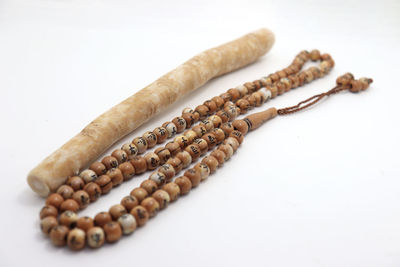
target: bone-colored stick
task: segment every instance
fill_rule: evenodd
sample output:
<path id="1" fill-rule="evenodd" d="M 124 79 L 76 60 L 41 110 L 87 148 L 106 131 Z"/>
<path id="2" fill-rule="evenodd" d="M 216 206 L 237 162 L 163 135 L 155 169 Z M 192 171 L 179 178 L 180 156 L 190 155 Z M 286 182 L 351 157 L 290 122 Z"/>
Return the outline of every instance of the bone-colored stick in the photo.
<path id="1" fill-rule="evenodd" d="M 69 176 L 76 175 L 92 162 L 115 142 L 135 129 L 150 118 L 163 110 L 185 94 L 201 86 L 211 79 L 250 64 L 269 51 L 274 42 L 274 36 L 272 32 L 266 29 L 260 29 L 228 43 L 205 51 L 192 58 L 183 64 L 104 113 L 89 124 L 79 133 L 45 159 L 29 173 L 27 180 L 32 189 L 41 196 L 46 196 L 63 184 Z"/>

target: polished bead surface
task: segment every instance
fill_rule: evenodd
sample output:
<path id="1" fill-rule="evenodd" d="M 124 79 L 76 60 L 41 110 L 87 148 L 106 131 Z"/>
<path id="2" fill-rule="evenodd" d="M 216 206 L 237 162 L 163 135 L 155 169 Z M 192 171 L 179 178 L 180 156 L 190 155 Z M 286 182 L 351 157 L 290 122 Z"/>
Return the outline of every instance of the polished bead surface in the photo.
<path id="1" fill-rule="evenodd" d="M 167 207 L 170 201 L 170 197 L 168 193 L 164 190 L 160 189 L 158 190 L 156 190 L 152 195 L 153 198 L 158 202 L 160 210 L 161 209 L 163 209 Z"/>
<path id="2" fill-rule="evenodd" d="M 118 168 L 113 168 L 109 170 L 108 170 L 106 174 L 106 175 L 110 177 L 113 187 L 115 187 L 119 185 L 124 181 L 124 177 L 120 169 Z"/>
<path id="3" fill-rule="evenodd" d="M 199 171 L 196 169 L 192 168 L 185 171 L 184 176 L 188 178 L 191 182 L 193 188 L 194 187 L 198 186 L 201 180 L 201 175 Z"/>
<path id="4" fill-rule="evenodd" d="M 125 196 L 121 201 L 120 204 L 124 206 L 127 211 L 128 212 L 129 212 L 135 207 L 140 204 L 137 198 L 131 195 L 127 195 L 129 196 Z"/>
<path id="5" fill-rule="evenodd" d="M 61 214 L 59 218 L 59 223 L 68 227 L 71 228 L 75 227 L 78 219 L 78 217 L 76 213 L 72 211 L 68 210 L 67 210 L 62 213 Z"/>
<path id="6" fill-rule="evenodd" d="M 148 191 L 143 188 L 140 187 L 133 189 L 130 193 L 131 196 L 136 198 L 137 199 L 139 203 L 148 196 Z"/>
<path id="7" fill-rule="evenodd" d="M 101 190 L 102 195 L 103 194 L 106 194 L 112 189 L 113 185 L 113 184 L 110 177 L 107 175 L 102 175 L 96 180 L 96 184 L 98 184 Z"/>
<path id="8" fill-rule="evenodd" d="M 122 205 L 121 204 L 117 204 L 112 206 L 111 206 L 109 210 L 109 214 L 110 214 L 113 220 L 117 220 L 120 216 L 127 213 L 127 212 L 126 208 Z"/>
<path id="9" fill-rule="evenodd" d="M 157 171 L 155 172 L 154 172 L 150 175 L 149 180 L 154 181 L 156 183 L 157 187 L 159 187 L 166 183 L 166 177 L 164 173 Z"/>
<path id="10" fill-rule="evenodd" d="M 175 175 L 175 171 L 174 167 L 170 164 L 163 164 L 158 170 L 158 172 L 160 172 L 164 174 L 166 178 L 166 181 L 169 182 Z"/>
<path id="11" fill-rule="evenodd" d="M 182 117 L 175 117 L 172 121 L 176 127 L 177 131 L 177 133 L 179 133 L 183 132 L 186 128 L 186 120 Z"/>
<path id="12" fill-rule="evenodd" d="M 154 129 L 153 132 L 157 137 L 157 142 L 158 144 L 162 143 L 168 138 L 168 134 L 167 130 L 163 127 L 158 127 Z"/>
<path id="13" fill-rule="evenodd" d="M 112 156 L 107 156 L 103 158 L 101 162 L 103 163 L 107 170 L 108 170 L 112 168 L 116 168 L 119 164 L 116 158 Z"/>
<path id="14" fill-rule="evenodd" d="M 158 155 L 156 153 L 152 152 L 149 152 L 144 155 L 144 159 L 145 159 L 147 164 L 147 168 L 148 170 L 152 170 L 156 169 L 159 165 L 160 163 L 160 159 Z"/>
<path id="15" fill-rule="evenodd" d="M 138 137 L 134 138 L 132 142 L 138 149 L 138 153 L 140 154 L 147 150 L 148 146 L 147 141 L 142 137 Z"/>
<path id="16" fill-rule="evenodd" d="M 74 189 L 71 187 L 67 185 L 63 185 L 61 186 L 57 189 L 57 193 L 61 195 L 64 199 L 68 199 L 71 198 L 74 192 Z"/>
<path id="17" fill-rule="evenodd" d="M 85 183 L 94 182 L 98 177 L 96 173 L 93 170 L 87 169 L 83 171 L 82 171 L 79 176 L 83 179 Z"/>
<path id="18" fill-rule="evenodd" d="M 149 218 L 149 214 L 145 208 L 143 206 L 139 205 L 140 206 L 137 206 L 131 210 L 130 214 L 132 214 L 135 218 L 138 226 L 142 226 L 147 222 Z"/>
<path id="19" fill-rule="evenodd" d="M 154 217 L 156 215 L 160 208 L 159 203 L 152 197 L 148 197 L 141 202 L 141 206 L 142 206 L 146 209 L 149 214 L 150 217 Z"/>
<path id="20" fill-rule="evenodd" d="M 223 144 L 218 147 L 218 150 L 222 150 L 220 151 L 224 152 L 225 156 L 225 161 L 230 159 L 232 156 L 234 152 L 232 147 L 229 145 Z"/>
<path id="21" fill-rule="evenodd" d="M 151 179 L 146 179 L 148 180 L 144 180 L 140 185 L 141 188 L 145 189 L 148 194 L 150 195 L 157 190 L 158 186 L 156 182 L 155 181 Z M 154 179 L 157 179 L 158 177 L 157 173 Z"/>
<path id="22" fill-rule="evenodd" d="M 58 225 L 57 219 L 53 216 L 48 216 L 44 218 L 40 221 L 40 226 L 42 233 L 46 234 L 44 235 L 49 235 L 51 230 Z"/>
<path id="23" fill-rule="evenodd" d="M 128 159 L 128 155 L 124 150 L 120 149 L 117 149 L 113 151 L 111 155 L 112 156 L 117 159 L 118 163 L 120 164 L 127 161 Z"/>
<path id="24" fill-rule="evenodd" d="M 64 201 L 60 206 L 60 212 L 62 212 L 68 210 L 75 212 L 77 212 L 79 209 L 79 204 L 73 199 L 66 199 L 68 200 L 64 200 Z"/>
<path id="25" fill-rule="evenodd" d="M 201 163 L 199 163 L 195 165 L 194 168 L 196 170 L 200 173 L 201 180 L 203 180 L 207 179 L 210 174 L 210 169 L 207 164 Z"/>
<path id="26" fill-rule="evenodd" d="M 66 182 L 66 185 L 68 185 L 74 189 L 75 191 L 80 190 L 85 186 L 85 183 L 81 177 L 77 176 L 73 176 L 73 177 L 68 178 Z"/>
<path id="27" fill-rule="evenodd" d="M 123 176 L 124 181 L 130 180 L 135 174 L 135 169 L 131 162 L 125 162 L 121 164 L 118 167 L 120 170 Z"/>
<path id="28" fill-rule="evenodd" d="M 166 129 L 168 138 L 170 138 L 176 134 L 177 133 L 177 129 L 176 125 L 172 122 L 169 122 L 165 124 L 162 126 L 166 128 L 164 129 Z"/>
<path id="29" fill-rule="evenodd" d="M 109 212 L 100 212 L 94 217 L 94 221 L 95 225 L 102 227 L 107 223 L 112 221 L 112 218 Z"/>
<path id="30" fill-rule="evenodd" d="M 90 201 L 93 202 L 97 200 L 101 195 L 101 189 L 99 185 L 96 183 L 93 182 L 86 184 L 83 190 L 87 192 L 90 198 Z"/>
<path id="31" fill-rule="evenodd" d="M 209 167 L 210 171 L 210 173 L 214 173 L 216 170 L 219 164 L 217 159 L 214 157 L 210 155 L 211 156 L 207 156 L 203 158 L 201 162 L 205 164 Z"/>
<path id="32" fill-rule="evenodd" d="M 148 147 L 149 148 L 150 148 L 154 147 L 157 143 L 157 136 L 154 132 L 148 131 L 144 133 L 142 137 L 147 141 Z"/>
<path id="33" fill-rule="evenodd" d="M 134 232 L 137 226 L 137 224 L 136 220 L 134 216 L 128 213 L 121 215 L 118 219 L 118 223 L 120 224 L 122 231 L 122 232 L 124 235 L 128 235 Z"/>
<path id="34" fill-rule="evenodd" d="M 183 176 L 176 178 L 174 182 L 178 185 L 180 189 L 180 193 L 181 195 L 185 195 L 185 194 L 189 193 L 192 187 L 191 181 L 187 177 Z"/>
<path id="35" fill-rule="evenodd" d="M 127 153 L 128 157 L 129 160 L 136 156 L 138 153 L 138 149 L 135 145 L 131 143 L 126 143 L 128 144 L 124 144 L 121 149 L 125 151 Z"/>
<path id="36" fill-rule="evenodd" d="M 185 168 L 189 166 L 192 162 L 192 158 L 190 154 L 186 151 L 182 151 L 180 152 L 175 156 L 180 159 L 182 163 L 182 167 Z"/>
<path id="37" fill-rule="evenodd" d="M 163 147 L 161 147 L 157 148 L 154 152 L 155 153 L 158 155 L 160 162 L 160 164 L 164 164 L 171 156 L 171 154 L 169 150 L 167 148 Z"/>
<path id="38" fill-rule="evenodd" d="M 196 144 L 192 144 L 188 146 L 185 149 L 185 151 L 189 153 L 192 159 L 192 161 L 196 161 L 200 156 L 201 152 L 200 147 Z"/>
<path id="39" fill-rule="evenodd" d="M 66 242 L 69 231 L 69 228 L 63 225 L 60 225 L 53 227 L 50 232 L 50 238 L 52 242 L 55 246 L 62 246 L 66 245 Z"/>
<path id="40" fill-rule="evenodd" d="M 147 164 L 145 159 L 141 156 L 134 156 L 130 161 L 130 162 L 134 168 L 136 174 L 139 174 L 145 172 L 147 169 Z"/>
<path id="41" fill-rule="evenodd" d="M 73 250 L 79 250 L 84 248 L 85 244 L 86 235 L 84 231 L 78 228 L 73 228 L 75 229 L 70 230 L 68 234 L 67 241 L 68 247 Z"/>
<path id="42" fill-rule="evenodd" d="M 169 183 L 165 184 L 162 188 L 164 190 L 169 194 L 171 202 L 176 200 L 179 197 L 180 193 L 180 189 L 178 185 L 174 182 Z"/>
<path id="43" fill-rule="evenodd" d="M 182 169 L 183 168 L 183 164 L 181 160 L 179 158 L 175 157 L 174 158 L 170 158 L 167 162 L 167 164 L 169 164 L 173 166 L 175 170 L 175 173 L 179 173 Z"/>
<path id="44" fill-rule="evenodd" d="M 201 155 L 204 155 L 208 150 L 208 145 L 207 141 L 201 138 L 199 138 L 194 141 L 194 144 L 197 144 L 199 146 L 201 153 Z"/>
<path id="45" fill-rule="evenodd" d="M 88 230 L 94 226 L 94 220 L 91 218 L 87 216 L 84 216 L 79 218 L 76 223 L 76 227 L 80 228 L 81 229 L 86 232 Z"/>
<path id="46" fill-rule="evenodd" d="M 42 219 L 49 216 L 57 217 L 58 213 L 58 209 L 51 205 L 46 205 L 41 209 L 40 214 L 40 219 Z"/>
<path id="47" fill-rule="evenodd" d="M 49 195 L 46 200 L 46 205 L 50 205 L 58 209 L 62 203 L 63 203 L 64 199 L 60 194 L 56 193 L 53 193 Z"/>
<path id="48" fill-rule="evenodd" d="M 87 242 L 89 247 L 93 248 L 97 248 L 101 247 L 104 243 L 105 241 L 105 237 L 104 230 L 100 227 L 91 227 L 87 232 Z"/>

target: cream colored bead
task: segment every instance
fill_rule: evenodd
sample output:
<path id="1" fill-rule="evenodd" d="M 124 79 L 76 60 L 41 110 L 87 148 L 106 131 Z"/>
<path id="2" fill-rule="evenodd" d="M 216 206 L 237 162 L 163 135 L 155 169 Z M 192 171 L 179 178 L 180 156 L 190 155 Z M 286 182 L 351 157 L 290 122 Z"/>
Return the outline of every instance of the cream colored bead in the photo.
<path id="1" fill-rule="evenodd" d="M 168 193 L 164 190 L 160 189 L 156 191 L 152 194 L 152 196 L 159 204 L 160 209 L 163 209 L 167 207 L 170 201 L 170 197 Z"/>
<path id="2" fill-rule="evenodd" d="M 160 172 L 164 174 L 166 178 L 167 181 L 170 181 L 175 175 L 175 171 L 174 167 L 170 164 L 163 164 L 158 170 L 158 172 Z"/>
<path id="3" fill-rule="evenodd" d="M 207 132 L 211 131 L 214 127 L 214 126 L 211 120 L 203 120 L 200 125 L 204 126 L 205 127 Z"/>
<path id="4" fill-rule="evenodd" d="M 224 144 L 223 144 L 218 147 L 218 149 L 219 149 L 224 152 L 226 156 L 225 161 L 230 159 L 232 156 L 234 152 L 232 146 Z"/>
<path id="5" fill-rule="evenodd" d="M 182 161 L 183 167 L 184 168 L 188 167 L 192 162 L 192 158 L 190 154 L 186 151 L 182 151 L 180 152 L 175 156 L 178 158 Z"/>
<path id="6" fill-rule="evenodd" d="M 268 101 L 271 97 L 272 96 L 271 91 L 270 91 L 265 88 L 262 88 L 258 91 L 263 95 L 264 103 Z"/>
<path id="7" fill-rule="evenodd" d="M 168 138 L 172 137 L 173 136 L 177 133 L 177 128 L 175 124 L 171 122 L 167 123 L 164 127 L 166 128 L 168 134 Z"/>
<path id="8" fill-rule="evenodd" d="M 90 228 L 87 232 L 87 242 L 90 248 L 97 248 L 101 247 L 104 243 L 105 239 L 105 235 L 103 229 L 100 227 L 96 227 L 98 226 Z"/>
<path id="9" fill-rule="evenodd" d="M 195 165 L 194 169 L 195 169 L 200 173 L 201 179 L 202 181 L 206 179 L 207 179 L 210 174 L 210 169 L 206 164 L 202 163 L 199 163 Z"/>
<path id="10" fill-rule="evenodd" d="M 140 154 L 147 150 L 148 146 L 147 141 L 142 137 L 135 137 L 137 138 L 133 139 L 132 143 L 138 148 L 138 153 Z"/>
<path id="11" fill-rule="evenodd" d="M 118 218 L 118 223 L 120 224 L 123 234 L 126 235 L 130 234 L 134 232 L 137 226 L 137 224 L 136 220 L 134 216 L 128 213 L 126 214 L 124 214 Z"/>
<path id="12" fill-rule="evenodd" d="M 184 134 L 186 138 L 187 138 L 189 143 L 191 143 L 197 138 L 197 134 L 196 132 L 192 130 L 189 130 L 184 133 Z"/>
<path id="13" fill-rule="evenodd" d="M 82 171 L 79 176 L 86 182 L 84 183 L 94 182 L 98 177 L 94 171 L 89 169 L 85 169 L 87 170 Z"/>
<path id="14" fill-rule="evenodd" d="M 79 250 L 85 247 L 85 232 L 82 230 L 78 228 L 73 228 L 75 229 L 70 230 L 68 234 L 67 241 L 67 243 L 70 249 L 75 250 Z"/>
<path id="15" fill-rule="evenodd" d="M 188 107 L 186 108 L 184 108 L 182 112 L 182 114 L 187 113 L 192 113 L 193 111 L 194 110 Z"/>
<path id="16" fill-rule="evenodd" d="M 240 85 L 235 88 L 238 89 L 241 95 L 242 96 L 243 96 L 247 94 L 248 94 L 248 90 L 247 87 L 244 86 L 244 85 Z"/>
<path id="17" fill-rule="evenodd" d="M 156 153 L 152 152 L 149 152 L 144 155 L 144 159 L 146 160 L 147 168 L 149 170 L 153 170 L 157 168 L 158 167 L 160 163 L 160 159 L 158 155 Z"/>
<path id="18" fill-rule="evenodd" d="M 225 139 L 224 144 L 226 144 L 232 146 L 234 152 L 236 152 L 236 150 L 237 150 L 239 146 L 239 142 L 233 137 L 227 137 L 229 138 Z"/>
<path id="19" fill-rule="evenodd" d="M 128 159 L 132 159 L 134 157 L 138 154 L 138 149 L 135 145 L 131 143 L 130 144 L 126 143 L 128 144 L 124 144 L 121 149 L 125 151 L 128 155 Z"/>
<path id="20" fill-rule="evenodd" d="M 156 171 L 157 172 L 153 172 L 150 176 L 149 179 L 153 181 L 158 185 L 156 186 L 162 186 L 166 181 L 166 177 L 164 173 Z"/>

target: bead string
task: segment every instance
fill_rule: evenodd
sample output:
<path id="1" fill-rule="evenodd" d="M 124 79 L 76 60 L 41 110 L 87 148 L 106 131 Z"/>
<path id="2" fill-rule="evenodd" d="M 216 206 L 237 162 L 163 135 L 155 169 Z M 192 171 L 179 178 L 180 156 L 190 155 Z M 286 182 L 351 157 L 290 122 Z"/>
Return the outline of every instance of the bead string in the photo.
<path id="1" fill-rule="evenodd" d="M 251 108 L 260 106 L 269 99 L 323 76 L 335 65 L 329 54 L 320 55 L 318 49 L 310 52 L 303 51 L 298 55 L 289 67 L 250 83 L 230 89 L 225 93 L 206 101 L 194 110 L 185 108 L 181 117 L 177 117 L 157 128 L 151 133 L 147 132 L 141 137 L 135 138 L 132 143 L 123 145 L 122 149 L 114 151 L 111 156 L 104 157 L 102 161 L 92 164 L 90 169 L 84 171 L 78 176 L 71 177 L 54 193 L 50 195 L 40 213 L 42 232 L 49 236 L 53 243 L 58 246 L 68 245 L 71 249 L 76 250 L 83 248 L 86 242 L 91 248 L 100 247 L 105 241 L 114 243 L 124 234 L 129 234 L 142 225 L 161 208 L 181 195 L 188 193 L 192 187 L 197 185 L 233 154 L 242 141 L 250 126 L 246 120 L 233 120 L 240 114 L 244 114 Z M 108 212 L 99 212 L 94 219 L 87 217 L 78 218 L 76 211 L 84 208 L 103 194 L 107 193 L 114 187 L 131 178 L 133 175 L 156 169 L 160 164 L 164 164 L 138 187 L 132 190 L 130 195 L 123 198 L 120 204 L 112 206 Z M 147 149 L 184 130 L 186 127 L 187 131 L 162 147 L 148 153 L 143 157 L 138 155 Z M 172 182 L 172 178 L 178 173 L 207 152 L 213 150 L 217 144 L 221 144 L 212 153 Z M 302 66 L 310 59 L 313 61 L 322 60 L 319 67 L 312 67 L 305 71 L 299 72 Z M 192 127 L 200 119 L 207 119 Z M 266 90 L 258 90 L 264 86 Z"/>

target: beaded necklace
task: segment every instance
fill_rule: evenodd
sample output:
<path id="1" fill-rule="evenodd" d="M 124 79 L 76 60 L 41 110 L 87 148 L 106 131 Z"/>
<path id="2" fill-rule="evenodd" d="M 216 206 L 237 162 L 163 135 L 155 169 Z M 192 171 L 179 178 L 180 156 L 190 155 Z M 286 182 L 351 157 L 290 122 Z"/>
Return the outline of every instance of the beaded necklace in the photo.
<path id="1" fill-rule="evenodd" d="M 189 108 L 184 109 L 181 116 L 175 118 L 133 140 L 92 165 L 77 176 L 70 177 L 56 192 L 49 195 L 44 206 L 40 212 L 40 224 L 42 232 L 49 237 L 55 246 L 67 246 L 73 250 L 81 250 L 87 245 L 92 248 L 99 248 L 106 242 L 112 243 L 118 241 L 122 235 L 129 235 L 139 227 L 145 225 L 149 218 L 154 217 L 158 211 L 166 208 L 170 202 L 177 200 L 179 196 L 189 193 L 192 188 L 196 187 L 233 155 L 239 147 L 248 131 L 256 129 L 266 121 L 280 115 L 285 115 L 300 111 L 318 102 L 323 98 L 344 90 L 355 92 L 367 89 L 372 80 L 367 78 L 355 80 L 353 74 L 347 73 L 337 78 L 337 86 L 327 92 L 314 96 L 291 107 L 280 109 L 272 108 L 250 115 L 243 119 L 235 119 L 251 109 L 260 106 L 270 99 L 310 82 L 327 74 L 335 64 L 330 54 L 321 54 L 317 49 L 310 52 L 304 51 L 299 53 L 288 67 L 255 81 L 246 83 L 204 102 L 193 110 Z M 155 171 L 118 204 L 112 206 L 108 212 L 100 212 L 93 219 L 87 216 L 78 218 L 77 211 L 83 209 L 124 181 L 130 180 L 134 175 L 143 173 L 148 170 Z M 321 61 L 318 67 L 311 67 L 304 71 L 299 71 L 308 60 Z M 171 137 L 176 137 L 167 144 L 141 156 L 147 150 Z M 206 154 L 209 150 L 211 152 L 191 168 L 185 171 L 183 176 L 175 178 L 178 173 Z"/>

